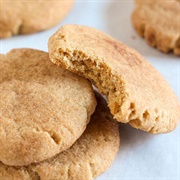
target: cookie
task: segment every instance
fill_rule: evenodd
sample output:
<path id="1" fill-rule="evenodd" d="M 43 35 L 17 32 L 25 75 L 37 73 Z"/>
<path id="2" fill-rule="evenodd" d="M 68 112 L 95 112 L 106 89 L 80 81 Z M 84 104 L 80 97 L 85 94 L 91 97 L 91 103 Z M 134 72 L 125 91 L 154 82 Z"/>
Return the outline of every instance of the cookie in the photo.
<path id="1" fill-rule="evenodd" d="M 132 23 L 135 29 L 140 36 L 144 37 L 147 43 L 153 47 L 155 47 L 159 50 L 166 53 L 173 51 L 175 55 L 180 55 L 180 2 L 177 0 L 136 0 L 136 7 L 133 13 L 132 14 Z"/>
<path id="2" fill-rule="evenodd" d="M 43 162 L 27 166 L 18 167 L 14 167 L 6 165 L 0 162 L 0 180 L 33 180 L 37 179 L 48 180 L 91 180 L 99 175 L 108 169 L 116 155 L 119 148 L 120 141 L 119 136 L 118 126 L 117 122 L 113 121 L 105 100 L 101 96 L 97 94 L 97 100 L 98 104 L 95 112 L 92 116 L 91 120 L 86 129 L 83 135 L 76 141 L 74 145 L 67 150 L 59 154 L 54 157 Z"/>
<path id="3" fill-rule="evenodd" d="M 4 55 L 0 55 L 0 140 L 0 161 L 5 164 L 16 166 L 27 165 L 31 163 L 39 162 L 49 158 L 68 148 L 81 136 L 89 122 L 91 114 L 94 112 L 96 104 L 94 93 L 92 86 L 87 80 L 62 69 L 58 68 L 49 60 L 48 53 L 31 49 L 15 49 Z"/>
<path id="4" fill-rule="evenodd" d="M 129 123 L 134 127 L 154 134 L 159 133 L 164 133 L 172 131 L 177 126 L 180 115 L 180 108 L 177 97 L 167 82 L 158 71 L 139 54 L 139 53 L 107 35 L 95 29 L 89 27 L 77 25 L 65 25 L 58 30 L 49 40 L 49 50 L 50 58 L 55 64 L 65 68 L 90 80 L 99 90 L 101 92 L 107 96 L 108 102 L 111 112 L 119 122 Z"/>
<path id="5" fill-rule="evenodd" d="M 1 0 L 0 13 L 1 11 L 0 20 L 0 38 L 6 38 L 19 34 L 29 34 L 48 29 L 53 26 L 57 24 L 67 15 L 70 10 L 72 6 L 74 1 L 73 0 L 63 1 L 52 0 L 48 1 L 44 0 L 36 1 L 38 0 L 23 1 L 13 0 L 9 0 L 7 1 Z"/>

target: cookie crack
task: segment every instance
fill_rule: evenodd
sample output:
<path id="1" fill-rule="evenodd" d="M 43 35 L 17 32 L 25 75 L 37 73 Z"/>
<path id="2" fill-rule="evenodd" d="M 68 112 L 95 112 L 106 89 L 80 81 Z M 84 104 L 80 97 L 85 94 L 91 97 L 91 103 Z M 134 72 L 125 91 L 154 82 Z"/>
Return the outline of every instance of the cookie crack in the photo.
<path id="1" fill-rule="evenodd" d="M 52 140 L 58 145 L 60 144 L 61 140 L 61 138 L 59 136 L 54 130 L 46 131 L 41 130 L 39 127 L 35 127 L 37 128 L 33 129 L 37 132 L 43 133 L 47 133 Z"/>
<path id="2" fill-rule="evenodd" d="M 180 36 L 179 36 L 176 41 L 175 44 L 174 52 L 175 54 L 179 54 L 180 56 Z"/>
<path id="3" fill-rule="evenodd" d="M 71 178 L 70 165 L 67 167 L 67 180 L 69 180 Z"/>
<path id="4" fill-rule="evenodd" d="M 89 171 L 90 177 L 91 180 L 95 179 L 94 178 L 94 175 L 92 169 L 92 163 L 90 162 L 88 162 L 87 165 Z"/>
<path id="5" fill-rule="evenodd" d="M 23 22 L 21 19 L 18 24 L 17 22 L 17 25 L 13 27 L 15 28 L 12 29 L 12 35 L 16 35 L 21 33 L 23 28 Z"/>
<path id="6" fill-rule="evenodd" d="M 60 144 L 61 140 L 61 139 L 57 133 L 52 130 L 50 131 L 46 131 L 49 135 L 52 140 L 58 145 Z"/>
<path id="7" fill-rule="evenodd" d="M 63 126 L 70 134 L 74 135 L 74 134 L 73 130 L 68 127 L 67 125 L 63 124 Z"/>

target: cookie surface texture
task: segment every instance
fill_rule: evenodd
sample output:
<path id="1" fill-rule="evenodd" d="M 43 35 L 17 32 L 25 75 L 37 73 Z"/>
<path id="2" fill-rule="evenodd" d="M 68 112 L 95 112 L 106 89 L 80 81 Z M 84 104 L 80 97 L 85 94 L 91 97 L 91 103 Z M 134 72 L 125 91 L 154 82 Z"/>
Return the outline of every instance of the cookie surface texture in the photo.
<path id="1" fill-rule="evenodd" d="M 180 1 L 176 0 L 136 0 L 136 7 L 132 15 L 132 23 L 135 29 L 139 35 L 145 38 L 147 43 L 152 46 L 157 48 L 157 49 L 166 53 L 173 51 L 175 55 L 180 55 L 180 5 Z"/>
<path id="2" fill-rule="evenodd" d="M 136 128 L 153 133 L 165 133 L 173 130 L 177 126 L 180 115 L 180 109 L 177 97 L 167 82 L 158 71 L 139 54 L 139 53 L 100 31 L 89 27 L 77 25 L 65 25 L 58 30 L 49 40 L 49 49 L 50 59 L 56 64 L 89 79 L 98 88 L 100 92 L 106 95 L 108 99 L 108 105 L 110 108 L 111 112 L 118 121 L 125 123 L 129 123 Z"/>
<path id="3" fill-rule="evenodd" d="M 17 166 L 39 162 L 51 157 L 68 148 L 81 136 L 89 122 L 91 114 L 95 111 L 96 101 L 91 84 L 85 79 L 57 67 L 49 60 L 48 53 L 36 50 L 28 49 L 15 49 L 4 55 L 0 55 L 0 161 L 5 164 Z"/>
<path id="4" fill-rule="evenodd" d="M 0 38 L 6 38 L 19 34 L 28 34 L 44 30 L 56 25 L 58 23 L 66 16 L 72 7 L 74 0 L 67 0 L 69 1 L 62 0 L 56 1 L 58 0 L 48 0 L 50 1 L 42 0 L 32 0 L 28 1 L 16 0 L 1 0 L 0 5 Z"/>
<path id="5" fill-rule="evenodd" d="M 39 163 L 35 165 L 31 165 L 24 167 L 13 167 L 5 165 L 2 163 L 0 163 L 0 179 L 12 180 L 34 180 L 38 179 L 47 180 L 91 180 L 98 176 L 108 169 L 116 155 L 119 148 L 120 141 L 119 136 L 118 126 L 117 122 L 112 120 L 112 116 L 107 108 L 107 104 L 103 98 L 98 94 L 97 99 L 98 104 L 95 113 L 91 116 L 91 120 L 82 136 L 76 141 L 74 145 L 67 150 L 46 161 Z"/>

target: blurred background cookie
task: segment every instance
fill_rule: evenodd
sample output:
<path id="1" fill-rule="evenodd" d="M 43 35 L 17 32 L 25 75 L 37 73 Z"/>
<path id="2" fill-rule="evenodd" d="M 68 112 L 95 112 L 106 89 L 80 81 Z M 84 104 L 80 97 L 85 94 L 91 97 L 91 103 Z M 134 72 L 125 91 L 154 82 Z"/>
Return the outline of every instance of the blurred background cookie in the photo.
<path id="1" fill-rule="evenodd" d="M 55 25 L 63 19 L 69 12 L 72 7 L 74 0 L 48 0 L 50 1 L 42 0 L 32 0 L 28 1 L 10 0 L 1 0 L 0 9 L 0 38 L 6 38 L 19 34 L 28 34 L 33 33 L 39 31 L 45 30 Z"/>
<path id="2" fill-rule="evenodd" d="M 98 94 L 96 94 L 98 104 L 95 113 L 92 115 L 91 120 L 82 136 L 67 150 L 59 154 L 54 157 L 43 162 L 27 166 L 16 167 L 9 166 L 4 164 L 0 162 L 0 179 L 7 180 L 17 179 L 20 180 L 33 180 L 37 179 L 52 180 L 91 180 L 98 176 L 108 169 L 115 157 L 118 151 L 120 143 L 120 139 L 119 135 L 118 124 L 116 121 L 113 121 L 112 116 L 109 111 L 106 101 Z"/>
<path id="3" fill-rule="evenodd" d="M 139 35 L 145 38 L 147 43 L 153 47 L 155 47 L 159 50 L 166 53 L 173 51 L 175 55 L 180 55 L 180 2 L 177 0 L 135 0 L 136 4 L 136 7 L 132 15 L 132 23 L 135 29 Z"/>
<path id="4" fill-rule="evenodd" d="M 134 127 L 154 134 L 161 133 L 166 133 L 175 129 L 179 121 L 180 115 L 180 108 L 177 97 L 163 76 L 147 61 L 135 50 L 116 40 L 104 33 L 96 29 L 90 27 L 78 25 L 63 25 L 49 40 L 49 55 L 52 62 L 64 68 L 90 80 L 98 89 L 99 91 L 107 96 L 108 102 L 111 112 L 119 122 L 128 123 Z"/>
<path id="5" fill-rule="evenodd" d="M 92 87 L 92 86 L 87 80 L 65 70 L 56 67 L 49 59 L 48 53 L 31 49 L 15 49 L 4 55 L 0 55 L 0 118 L 1 122 L 0 131 L 0 161 L 5 164 L 17 166 L 26 165 L 39 162 L 51 157 L 68 148 L 81 136 L 89 122 L 91 114 L 94 112 L 96 105 L 96 101 Z"/>

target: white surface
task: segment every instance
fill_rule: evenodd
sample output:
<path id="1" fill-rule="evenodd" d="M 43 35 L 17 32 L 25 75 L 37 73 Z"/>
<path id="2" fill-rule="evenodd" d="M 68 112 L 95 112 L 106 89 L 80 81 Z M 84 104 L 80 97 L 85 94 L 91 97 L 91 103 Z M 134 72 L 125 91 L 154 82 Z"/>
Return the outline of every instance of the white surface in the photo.
<path id="1" fill-rule="evenodd" d="M 115 1 L 111 0 L 107 1 L 103 0 L 89 1 L 82 0 L 76 2 L 72 10 L 62 23 L 49 30 L 31 35 L 22 36 L 18 36 L 8 39 L 0 40 L 0 52 L 5 53 L 13 48 L 24 47 L 29 47 L 47 51 L 47 46 L 48 38 L 63 24 L 71 23 L 74 24 L 79 24 L 91 26 L 101 30 L 105 32 L 137 50 L 161 72 L 168 81 L 180 100 L 180 59 L 172 54 L 166 55 L 147 45 L 144 40 L 137 35 L 131 25 L 130 16 L 134 5 L 132 0 L 117 0 Z M 152 135 L 132 128 L 128 125 L 120 125 L 121 141 L 121 147 L 110 169 L 98 178 L 97 180 L 152 180 L 180 180 L 180 134 L 179 127 L 174 131 L 168 134 L 162 135 Z"/>

